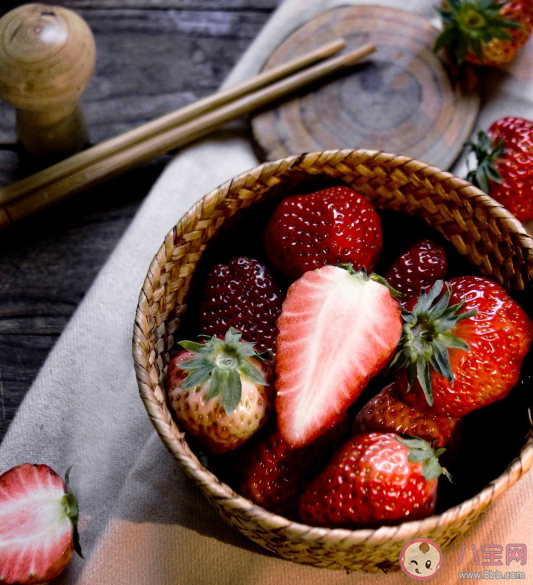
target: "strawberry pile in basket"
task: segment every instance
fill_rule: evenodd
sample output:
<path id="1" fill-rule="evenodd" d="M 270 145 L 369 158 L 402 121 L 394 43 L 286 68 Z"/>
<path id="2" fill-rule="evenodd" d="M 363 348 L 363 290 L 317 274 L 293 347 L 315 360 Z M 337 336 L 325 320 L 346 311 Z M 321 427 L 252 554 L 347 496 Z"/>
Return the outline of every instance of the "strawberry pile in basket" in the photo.
<path id="1" fill-rule="evenodd" d="M 199 340 L 179 342 L 183 349 L 169 364 L 167 380 L 169 402 L 178 421 L 198 443 L 215 455 L 236 450 L 234 487 L 245 497 L 272 512 L 314 526 L 353 528 L 373 527 L 427 517 L 435 512 L 439 475 L 449 475 L 441 461 L 449 462 L 460 447 L 462 422 L 468 414 L 505 398 L 518 382 L 521 366 L 533 336 L 533 325 L 521 307 L 495 281 L 476 275 L 448 277 L 448 258 L 443 246 L 426 239 L 414 242 L 387 265 L 381 277 L 373 273 L 382 253 L 383 240 L 381 216 L 363 196 L 347 186 L 335 186 L 313 193 L 286 197 L 269 218 L 263 239 L 268 266 L 254 258 L 239 255 L 213 267 L 201 292 Z M 361 404 L 361 393 L 372 388 L 371 395 Z"/>

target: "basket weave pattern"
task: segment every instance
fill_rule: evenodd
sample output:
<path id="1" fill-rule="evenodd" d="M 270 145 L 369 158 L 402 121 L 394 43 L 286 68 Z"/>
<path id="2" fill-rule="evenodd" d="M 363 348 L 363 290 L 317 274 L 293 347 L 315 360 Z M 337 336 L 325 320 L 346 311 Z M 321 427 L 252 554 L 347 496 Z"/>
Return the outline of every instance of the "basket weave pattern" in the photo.
<path id="1" fill-rule="evenodd" d="M 134 327 L 133 354 L 140 393 L 150 418 L 166 446 L 219 512 L 229 523 L 255 542 L 284 558 L 321 567 L 352 570 L 385 571 L 397 570 L 399 554 L 405 542 L 416 537 L 429 537 L 445 548 L 468 529 L 492 503 L 530 468 L 533 458 L 533 438 L 529 435 L 517 457 L 500 476 L 475 497 L 439 515 L 423 520 L 375 530 L 350 530 L 314 528 L 292 522 L 270 513 L 241 497 L 202 466 L 186 441 L 185 435 L 171 415 L 164 396 L 166 370 L 172 355 L 175 334 L 186 306 L 185 302 L 194 270 L 209 241 L 222 225 L 239 211 L 266 198 L 283 196 L 289 186 L 294 186 L 311 175 L 339 179 L 352 186 L 367 197 L 377 208 L 399 211 L 422 217 L 443 235 L 482 272 L 509 289 L 523 290 L 526 281 L 533 280 L 533 240 L 518 222 L 501 206 L 469 183 L 441 170 L 409 158 L 368 150 L 340 150 L 307 154 L 261 165 L 220 186 L 197 203 L 168 234 L 150 266 L 139 300 Z"/>

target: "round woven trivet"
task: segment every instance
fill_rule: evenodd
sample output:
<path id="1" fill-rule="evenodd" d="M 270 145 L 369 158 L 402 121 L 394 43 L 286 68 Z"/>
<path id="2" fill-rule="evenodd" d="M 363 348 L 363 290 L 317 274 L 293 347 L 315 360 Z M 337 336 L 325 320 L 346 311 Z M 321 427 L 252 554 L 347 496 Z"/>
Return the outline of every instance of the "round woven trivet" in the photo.
<path id="1" fill-rule="evenodd" d="M 180 318 L 186 310 L 187 293 L 198 262 L 215 234 L 229 223 L 237 213 L 268 199 L 279 199 L 310 179 L 335 178 L 354 186 L 378 208 L 399 211 L 421 217 L 450 241 L 454 247 L 482 272 L 510 289 L 522 290 L 533 281 L 533 240 L 518 221 L 496 202 L 467 182 L 439 169 L 406 157 L 366 150 L 342 150 L 307 154 L 261 165 L 229 181 L 202 198 L 167 235 L 150 266 L 140 295 L 134 326 L 133 353 L 139 390 L 150 418 L 165 445 L 213 505 L 229 523 L 255 542 L 284 558 L 321 567 L 352 570 L 385 571 L 397 570 L 400 551 L 407 540 L 426 536 L 445 548 L 470 527 L 486 509 L 530 468 L 533 457 L 533 439 L 530 432 L 524 437 L 519 449 L 509 455 L 509 464 L 504 472 L 473 497 L 439 515 L 420 521 L 372 530 L 355 530 L 312 528 L 269 513 L 240 496 L 204 467 L 190 448 L 185 434 L 173 418 L 165 400 L 165 380 L 167 367 L 179 339 Z"/>
<path id="2" fill-rule="evenodd" d="M 312 19 L 293 33 L 275 49 L 264 67 L 268 69 L 337 38 L 344 38 L 350 50 L 369 42 L 376 46 L 376 52 L 354 69 L 272 107 L 252 118 L 253 135 L 266 160 L 274 160 L 298 153 L 337 148 L 375 148 L 390 152 L 399 152 L 447 170 L 460 153 L 464 142 L 469 138 L 479 109 L 479 98 L 472 70 L 465 70 L 464 81 L 431 51 L 439 31 L 428 21 L 412 12 L 381 6 L 355 5 L 332 9 Z"/>

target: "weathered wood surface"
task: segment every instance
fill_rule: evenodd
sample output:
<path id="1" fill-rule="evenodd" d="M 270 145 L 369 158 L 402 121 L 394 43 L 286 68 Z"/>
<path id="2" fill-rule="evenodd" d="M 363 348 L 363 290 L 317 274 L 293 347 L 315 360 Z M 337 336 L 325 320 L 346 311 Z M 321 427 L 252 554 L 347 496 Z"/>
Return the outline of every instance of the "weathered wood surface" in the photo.
<path id="1" fill-rule="evenodd" d="M 44 4 L 59 4 L 76 10 L 87 20 L 95 35 L 98 53 L 95 73 L 82 99 L 92 143 L 104 140 L 215 91 L 237 60 L 260 30 L 280 0 L 58 0 Z M 0 233 L 0 441 L 4 435 L 23 397 L 57 338 L 135 213 L 142 200 L 169 159 L 163 157 L 147 166 L 48 210 L 39 215 Z M 20 163 L 16 150 L 14 112 L 7 104 L 0 103 L 0 185 L 5 185 L 28 174 L 29 168 Z M 24 2 L 5 0 L 0 5 L 0 15 Z"/>

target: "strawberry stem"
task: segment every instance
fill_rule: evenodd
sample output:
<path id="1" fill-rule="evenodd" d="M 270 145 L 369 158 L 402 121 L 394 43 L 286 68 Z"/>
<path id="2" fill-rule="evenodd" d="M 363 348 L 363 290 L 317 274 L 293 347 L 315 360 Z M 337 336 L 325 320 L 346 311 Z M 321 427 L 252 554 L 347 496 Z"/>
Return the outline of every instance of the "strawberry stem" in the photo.
<path id="1" fill-rule="evenodd" d="M 222 404 L 227 415 L 232 414 L 240 403 L 242 392 L 242 386 L 241 375 L 257 385 L 268 385 L 262 374 L 247 358 L 254 357 L 258 359 L 263 359 L 255 351 L 254 344 L 241 341 L 242 332 L 230 326 L 223 340 L 213 337 L 207 337 L 204 344 L 185 340 L 178 343 L 185 349 L 192 353 L 196 356 L 180 364 L 181 369 L 190 372 L 180 387 L 185 390 L 194 388 L 199 386 L 209 379 L 210 387 L 205 400 L 208 401 L 218 395 L 222 396 Z"/>
<path id="2" fill-rule="evenodd" d="M 77 526 L 79 517 L 79 505 L 76 497 L 70 488 L 69 482 L 72 466 L 69 466 L 65 474 L 64 485 L 65 483 L 66 492 L 62 499 L 63 504 L 66 516 L 70 517 L 73 527 L 73 541 L 74 549 L 81 558 L 84 558 L 82 553 L 79 534 Z"/>
<path id="3" fill-rule="evenodd" d="M 411 389 L 416 379 L 420 384 L 429 406 L 433 405 L 433 395 L 430 366 L 439 374 L 445 377 L 453 386 L 454 378 L 449 359 L 448 348 L 456 348 L 469 351 L 469 347 L 466 342 L 454 335 L 451 331 L 459 321 L 471 317 L 476 314 L 476 310 L 458 313 L 464 307 L 465 301 L 449 306 L 451 291 L 449 284 L 443 293 L 443 280 L 438 280 L 428 292 L 422 291 L 412 312 L 402 309 L 402 317 L 404 321 L 404 325 L 397 352 L 389 367 L 389 372 L 395 372 L 401 369 L 406 370 L 408 384 L 407 391 Z"/>
<path id="4" fill-rule="evenodd" d="M 447 0 L 445 8 L 437 9 L 443 20 L 443 31 L 437 38 L 434 49 L 436 53 L 444 47 L 449 47 L 456 58 L 459 65 L 463 63 L 469 51 L 481 60 L 483 59 L 483 46 L 490 43 L 494 39 L 514 41 L 508 29 L 524 28 L 521 24 L 505 18 L 500 15 L 500 11 L 507 3 L 496 0 Z"/>
<path id="5" fill-rule="evenodd" d="M 420 462 L 422 465 L 422 472 L 424 477 L 427 481 L 440 477 L 440 475 L 446 475 L 447 479 L 453 482 L 452 477 L 446 468 L 442 467 L 439 462 L 439 457 L 447 450 L 443 448 L 436 450 L 426 441 L 416 437 L 404 438 L 398 437 L 398 441 L 403 445 L 409 449 L 408 459 L 412 462 Z"/>
<path id="6" fill-rule="evenodd" d="M 469 171 L 466 178 L 470 182 L 488 194 L 489 192 L 489 180 L 498 183 L 503 183 L 503 178 L 493 165 L 506 153 L 506 149 L 503 147 L 504 141 L 502 137 L 495 145 L 484 131 L 478 131 L 478 142 L 468 141 L 464 143 L 464 147 L 475 154 L 477 162 L 477 168 Z"/>
<path id="7" fill-rule="evenodd" d="M 359 270 L 354 269 L 353 265 L 350 262 L 345 264 L 336 264 L 335 266 L 343 269 L 348 271 L 352 275 L 359 275 L 364 280 L 371 280 L 383 285 L 388 289 L 390 293 L 393 298 L 398 298 L 406 296 L 399 291 L 395 289 L 388 283 L 386 279 L 377 274 L 373 273 L 368 275 L 364 267 Z"/>

